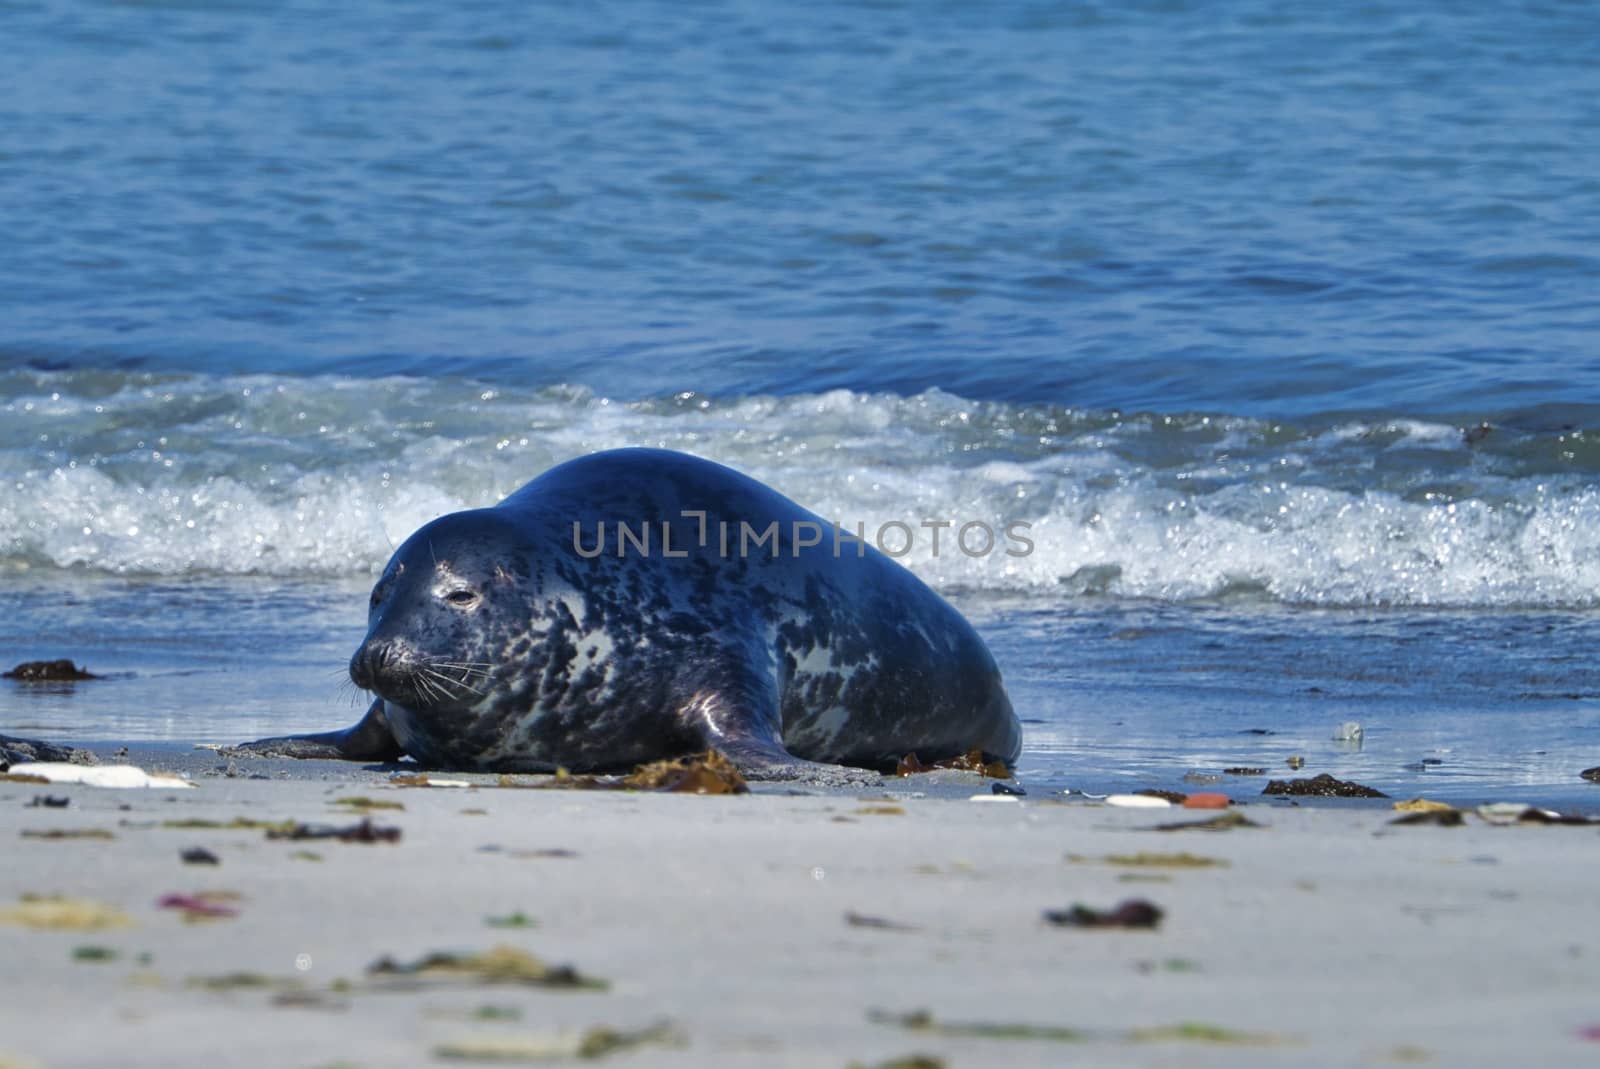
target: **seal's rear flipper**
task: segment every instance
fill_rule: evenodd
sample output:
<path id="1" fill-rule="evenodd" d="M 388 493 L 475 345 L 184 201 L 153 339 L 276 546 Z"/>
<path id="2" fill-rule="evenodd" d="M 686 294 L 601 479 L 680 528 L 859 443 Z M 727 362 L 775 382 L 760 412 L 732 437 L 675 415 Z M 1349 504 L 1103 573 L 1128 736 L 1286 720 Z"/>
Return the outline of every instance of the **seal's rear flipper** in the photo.
<path id="1" fill-rule="evenodd" d="M 263 739 L 241 744 L 232 750 L 256 756 L 386 762 L 399 759 L 405 752 L 393 735 L 384 712 L 383 700 L 375 701 L 361 720 L 351 728 L 330 732 Z"/>

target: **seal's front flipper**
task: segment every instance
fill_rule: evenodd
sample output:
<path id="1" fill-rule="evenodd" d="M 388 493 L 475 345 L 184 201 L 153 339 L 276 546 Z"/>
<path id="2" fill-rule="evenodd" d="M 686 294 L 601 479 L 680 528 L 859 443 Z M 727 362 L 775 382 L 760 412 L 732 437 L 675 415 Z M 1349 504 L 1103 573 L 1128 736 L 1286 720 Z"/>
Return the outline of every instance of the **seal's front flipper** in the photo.
<path id="1" fill-rule="evenodd" d="M 331 732 L 263 739 L 241 744 L 232 750 L 256 756 L 389 762 L 399 759 L 405 752 L 393 735 L 383 708 L 383 699 L 375 700 L 362 720 L 350 728 Z"/>
<path id="2" fill-rule="evenodd" d="M 879 785 L 883 777 L 876 771 L 856 767 L 816 762 L 798 758 L 781 749 L 774 751 L 765 747 L 727 740 L 708 744 L 721 751 L 747 779 L 755 781 L 789 781 L 824 786 L 851 787 Z"/>
<path id="3" fill-rule="evenodd" d="M 680 712 L 686 727 L 699 738 L 702 746 L 722 752 L 749 780 L 792 781 L 825 786 L 851 787 L 878 784 L 882 777 L 876 772 L 866 769 L 809 761 L 790 754 L 780 740 L 775 706 L 770 710 L 759 694 L 732 692 L 704 691 L 695 694 Z"/>

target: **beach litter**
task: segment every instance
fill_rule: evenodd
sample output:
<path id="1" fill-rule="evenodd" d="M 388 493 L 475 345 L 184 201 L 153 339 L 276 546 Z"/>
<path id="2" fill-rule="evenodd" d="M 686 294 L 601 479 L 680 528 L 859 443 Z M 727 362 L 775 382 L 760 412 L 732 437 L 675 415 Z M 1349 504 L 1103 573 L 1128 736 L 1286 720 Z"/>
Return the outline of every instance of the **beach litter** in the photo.
<path id="1" fill-rule="evenodd" d="M 622 1051 L 646 1045 L 685 1046 L 688 1040 L 669 1022 L 660 1022 L 644 1028 L 629 1031 L 598 1026 L 575 1035 L 537 1035 L 515 1036 L 493 1035 L 460 1039 L 435 1045 L 432 1052 L 436 1059 L 451 1061 L 477 1061 L 498 1063 L 566 1059 L 594 1060 Z"/>
<path id="2" fill-rule="evenodd" d="M 1159 809 L 1171 808 L 1173 804 L 1169 799 L 1160 796 L 1147 794 L 1111 794 L 1104 799 L 1105 804 L 1113 807 L 1130 808 Z"/>
<path id="3" fill-rule="evenodd" d="M 404 811 L 405 805 L 396 801 L 376 799 L 360 795 L 339 797 L 331 800 L 329 804 L 335 806 L 345 807 L 355 811 L 366 812 L 377 810 L 395 810 Z"/>
<path id="4" fill-rule="evenodd" d="M 72 960 L 76 962 L 96 964 L 110 963 L 118 959 L 119 953 L 116 949 L 97 945 L 84 945 L 73 948 Z"/>
<path id="5" fill-rule="evenodd" d="M 905 755 L 897 762 L 894 775 L 901 777 L 942 770 L 951 770 L 975 772 L 985 777 L 1004 780 L 1012 778 L 1012 771 L 1003 761 L 987 759 L 980 749 L 972 749 L 958 756 L 925 763 L 913 752 Z"/>
<path id="6" fill-rule="evenodd" d="M 484 922 L 487 926 L 497 928 L 533 928 L 538 927 L 539 921 L 521 911 L 516 911 L 505 915 L 486 917 Z"/>
<path id="7" fill-rule="evenodd" d="M 91 766 L 62 762 L 23 762 L 12 765 L 6 778 L 24 782 L 73 783 L 88 786 L 117 789 L 158 788 L 193 789 L 195 785 L 182 777 L 160 773 L 150 773 L 130 765 Z"/>
<path id="8" fill-rule="evenodd" d="M 1006 1022 L 941 1022 L 925 1009 L 899 1014 L 872 1009 L 867 1016 L 872 1023 L 901 1028 L 914 1032 L 950 1038 L 972 1038 L 990 1040 L 1046 1041 L 1072 1043 L 1103 1041 L 1138 1043 L 1183 1042 L 1225 1045 L 1274 1045 L 1290 1042 L 1283 1037 L 1270 1034 L 1245 1032 L 1199 1021 L 1183 1021 L 1176 1024 L 1128 1029 L 1091 1029 Z"/>
<path id="9" fill-rule="evenodd" d="M 24 894 L 16 906 L 0 910 L 0 925 L 13 925 L 39 930 L 59 930 L 90 931 L 133 926 L 133 920 L 119 909 L 92 900 Z"/>
<path id="10" fill-rule="evenodd" d="M 1326 773 L 1307 779 L 1271 780 L 1261 792 L 1265 795 L 1362 798 L 1386 798 L 1391 797 L 1373 788 L 1350 781 L 1339 780 Z"/>
<path id="11" fill-rule="evenodd" d="M 1149 830 L 1168 832 L 1192 830 L 1203 831 L 1225 831 L 1237 828 L 1261 828 L 1265 826 L 1252 820 L 1243 813 L 1230 808 L 1209 819 L 1193 821 L 1181 821 L 1154 825 Z"/>
<path id="12" fill-rule="evenodd" d="M 1506 826 L 1520 824 L 1534 824 L 1584 826 L 1600 823 L 1600 818 L 1548 810 L 1524 803 L 1510 802 L 1500 802 L 1479 806 L 1476 810 L 1479 817 L 1492 825 Z"/>
<path id="13" fill-rule="evenodd" d="M 907 932 L 921 931 L 920 926 L 893 920 L 877 916 L 867 915 L 850 911 L 845 914 L 845 923 L 851 927 L 865 928 L 888 931 Z"/>
<path id="14" fill-rule="evenodd" d="M 1403 813 L 1389 822 L 1393 826 L 1420 826 L 1425 825 L 1447 827 L 1462 826 L 1465 822 L 1465 813 L 1448 807 L 1443 809 L 1419 809 Z"/>
<path id="15" fill-rule="evenodd" d="M 269 827 L 266 833 L 268 839 L 306 840 L 319 839 L 336 839 L 343 842 L 372 844 L 381 842 L 398 843 L 402 835 L 400 828 L 375 825 L 370 818 L 364 818 L 359 823 L 347 826 L 316 825 L 293 822 L 283 827 Z"/>
<path id="16" fill-rule="evenodd" d="M 1091 1038 L 1091 1033 L 1078 1028 L 1005 1022 L 947 1022 L 936 1019 L 928 1010 L 917 1010 L 904 1013 L 895 1013 L 879 1010 L 869 1010 L 867 1015 L 870 1022 L 944 1037 L 1019 1040 L 1036 1040 L 1062 1042 L 1080 1042 Z"/>
<path id="17" fill-rule="evenodd" d="M 184 921 L 191 923 L 236 917 L 240 912 L 234 903 L 241 901 L 241 896 L 234 892 L 199 892 L 194 894 L 170 893 L 161 897 L 156 903 L 157 908 L 178 911 Z"/>
<path id="18" fill-rule="evenodd" d="M 426 987 L 471 984 L 510 984 L 548 988 L 583 990 L 608 990 L 608 981 L 586 976 L 570 965 L 550 965 L 533 955 L 512 947 L 501 945 L 482 953 L 456 952 L 432 952 L 413 962 L 401 963 L 386 955 L 367 968 L 368 977 L 381 988 L 409 990 Z"/>
<path id="19" fill-rule="evenodd" d="M 1394 802 L 1392 808 L 1397 811 L 1406 813 L 1427 812 L 1455 811 L 1455 807 L 1447 803 L 1419 797 Z"/>
<path id="20" fill-rule="evenodd" d="M 1098 910 L 1078 903 L 1065 910 L 1047 910 L 1044 914 L 1045 922 L 1058 927 L 1100 928 L 1151 929 L 1158 927 L 1164 915 L 1164 910 L 1145 899 L 1126 899 L 1110 910 Z"/>
<path id="21" fill-rule="evenodd" d="M 503 788 L 517 788 L 593 790 L 640 790 L 661 793 L 682 793 L 706 795 L 750 794 L 746 780 L 731 760 L 715 749 L 703 753 L 640 765 L 625 776 L 574 775 L 564 769 L 558 769 L 553 780 L 533 783 L 518 782 L 507 775 L 500 776 L 498 785 Z"/>
<path id="22" fill-rule="evenodd" d="M 850 1062 L 847 1069 L 947 1069 L 946 1063 L 943 1059 L 927 1054 L 916 1053 L 897 1057 L 869 1066 L 859 1062 Z"/>
<path id="23" fill-rule="evenodd" d="M 115 840 L 115 835 L 108 830 L 97 828 L 83 828 L 79 829 L 25 829 L 20 832 L 21 838 L 58 841 L 69 840 Z"/>
<path id="24" fill-rule="evenodd" d="M 1125 867 L 1145 867 L 1196 868 L 1229 867 L 1229 861 L 1182 852 L 1170 853 L 1140 852 L 1135 854 L 1119 855 L 1106 855 L 1102 860 L 1107 864 Z M 1080 861 L 1088 860 L 1074 855 L 1069 855 L 1068 861 Z"/>
<path id="25" fill-rule="evenodd" d="M 468 788 L 475 785 L 472 781 L 461 779 L 441 778 L 422 773 L 403 773 L 391 777 L 387 782 L 393 787 L 449 788 Z"/>

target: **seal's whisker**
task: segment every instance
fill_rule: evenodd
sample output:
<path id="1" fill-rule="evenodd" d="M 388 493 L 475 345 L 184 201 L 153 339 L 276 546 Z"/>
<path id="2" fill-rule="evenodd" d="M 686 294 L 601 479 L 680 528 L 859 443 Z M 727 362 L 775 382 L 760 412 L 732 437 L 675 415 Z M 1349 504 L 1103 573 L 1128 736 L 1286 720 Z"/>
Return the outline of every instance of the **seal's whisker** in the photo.
<path id="1" fill-rule="evenodd" d="M 440 681 L 452 687 L 458 687 L 471 693 L 481 696 L 483 692 L 478 688 L 473 686 L 462 679 L 457 679 L 439 670 L 431 664 L 423 667 L 420 671 L 431 680 Z"/>
<path id="2" fill-rule="evenodd" d="M 492 675 L 487 666 L 483 667 L 476 667 L 470 664 L 439 661 L 429 662 L 428 668 L 444 670 L 455 679 L 452 680 L 466 687 L 468 679 L 487 680 Z"/>
<path id="3" fill-rule="evenodd" d="M 448 700 L 449 694 L 436 682 L 430 677 L 432 673 L 425 669 L 414 677 L 418 687 L 427 697 Z"/>
<path id="4" fill-rule="evenodd" d="M 410 687 L 420 698 L 431 698 L 436 692 L 436 685 L 422 672 L 420 671 L 409 675 L 407 681 Z"/>

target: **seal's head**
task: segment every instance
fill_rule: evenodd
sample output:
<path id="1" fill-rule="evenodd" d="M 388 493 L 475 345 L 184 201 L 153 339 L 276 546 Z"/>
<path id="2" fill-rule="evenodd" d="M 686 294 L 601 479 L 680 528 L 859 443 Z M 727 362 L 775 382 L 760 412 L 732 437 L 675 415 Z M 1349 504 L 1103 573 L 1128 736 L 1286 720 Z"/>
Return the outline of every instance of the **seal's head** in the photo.
<path id="1" fill-rule="evenodd" d="M 391 727 L 404 749 L 422 761 L 465 767 L 503 738 L 507 717 L 509 652 L 533 642 L 534 612 L 529 596 L 532 563 L 514 527 L 491 509 L 447 515 L 424 526 L 397 549 L 371 593 L 368 634 L 350 661 L 350 677 L 356 685 L 384 699 Z"/>

